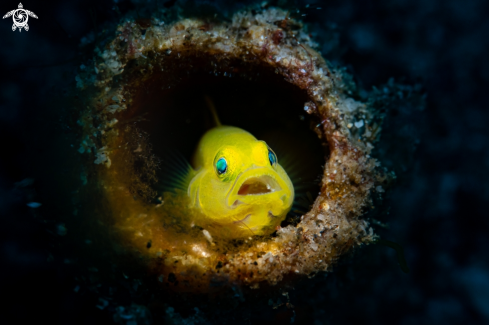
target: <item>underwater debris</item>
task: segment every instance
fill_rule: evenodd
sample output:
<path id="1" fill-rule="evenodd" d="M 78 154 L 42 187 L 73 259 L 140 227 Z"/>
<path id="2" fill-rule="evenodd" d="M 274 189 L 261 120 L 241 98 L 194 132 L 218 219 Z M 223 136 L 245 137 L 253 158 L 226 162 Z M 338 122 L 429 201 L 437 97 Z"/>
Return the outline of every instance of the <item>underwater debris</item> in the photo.
<path id="1" fill-rule="evenodd" d="M 353 96 L 356 87 L 344 70 L 331 67 L 314 48 L 315 44 L 301 28 L 301 23 L 290 18 L 283 9 L 269 8 L 258 12 L 244 11 L 236 13 L 230 22 L 209 22 L 195 17 L 162 22 L 156 18 L 146 21 L 144 29 L 134 20 L 128 20 L 119 25 L 115 37 L 97 49 L 90 65 L 86 63 L 75 78 L 80 96 L 81 154 L 90 156 L 85 166 L 100 195 L 88 201 L 99 214 L 93 215 L 119 234 L 114 240 L 121 249 L 140 255 L 163 285 L 176 291 L 207 292 L 217 287 L 216 283 L 242 285 L 255 289 L 266 283 L 274 285 L 287 278 L 331 270 L 337 258 L 359 245 L 372 243 L 376 238 L 368 222 L 360 217 L 371 207 L 371 195 L 376 188 L 385 188 L 393 175 L 380 169 L 380 163 L 370 156 L 381 131 L 382 116 L 371 104 Z M 168 95 L 170 91 L 193 77 L 208 80 L 217 77 L 250 80 L 285 81 L 307 97 L 297 115 L 305 111 L 317 121 L 312 128 L 322 143 L 321 154 L 326 158 L 319 192 L 308 212 L 303 214 L 298 221 L 277 229 L 272 237 L 252 237 L 238 241 L 220 240 L 211 233 L 213 229 L 203 229 L 193 222 L 194 217 L 188 208 L 188 199 L 168 193 L 155 205 L 152 201 L 156 195 L 152 189 L 157 180 L 158 158 L 154 153 L 155 143 L 139 129 L 134 120 L 149 110 L 165 111 L 166 105 L 152 107 L 151 102 Z"/>

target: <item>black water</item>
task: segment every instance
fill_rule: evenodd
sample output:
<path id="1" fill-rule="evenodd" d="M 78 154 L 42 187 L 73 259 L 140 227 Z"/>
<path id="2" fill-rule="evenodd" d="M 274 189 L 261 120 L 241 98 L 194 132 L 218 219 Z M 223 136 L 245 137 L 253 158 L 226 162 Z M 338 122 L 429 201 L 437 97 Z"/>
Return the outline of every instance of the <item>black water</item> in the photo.
<path id="1" fill-rule="evenodd" d="M 485 324 L 489 318 L 488 218 L 486 210 L 489 168 L 486 89 L 489 85 L 489 65 L 486 59 L 489 45 L 488 2 L 475 0 L 343 1 L 320 3 L 293 2 L 289 5 L 302 11 L 291 13 L 311 24 L 311 33 L 321 45 L 320 49 L 331 62 L 347 66 L 365 89 L 387 82 L 390 77 L 412 84 L 420 83 L 427 95 L 427 108 L 422 112 L 401 108 L 391 111 L 383 140 L 397 141 L 391 146 L 404 147 L 411 160 L 388 162 L 399 174 L 399 183 L 390 195 L 390 213 L 379 217 L 391 227 L 377 230 L 384 238 L 403 244 L 411 272 L 405 275 L 396 264 L 394 253 L 387 248 L 372 246 L 360 251 L 351 259 L 344 259 L 333 273 L 300 283 L 290 293 L 291 310 L 284 305 L 275 310 L 267 306 L 255 309 L 242 319 L 244 323 L 289 323 L 295 312 L 295 323 L 303 324 Z M 119 12 L 141 8 L 137 1 L 52 1 L 23 3 L 24 8 L 35 12 L 39 19 L 29 18 L 29 32 L 12 32 L 9 18 L 0 23 L 1 58 L 0 133 L 2 148 L 0 163 L 1 264 L 2 324 L 17 324 L 36 321 L 67 324 L 112 323 L 117 310 L 104 307 L 96 290 L 80 283 L 76 259 L 64 245 L 65 240 L 73 231 L 68 227 L 66 236 L 57 221 L 67 203 L 68 194 L 60 190 L 60 183 L 78 180 L 80 171 L 68 166 L 49 168 L 45 160 L 77 162 L 77 148 L 69 146 L 77 139 L 72 131 L 73 116 L 57 111 L 63 104 L 63 91 L 74 84 L 73 72 L 84 52 L 78 46 L 79 40 L 93 29 L 115 21 Z M 187 5 L 183 13 L 212 13 L 215 9 L 225 13 L 244 6 L 244 2 L 201 1 L 198 8 L 192 2 L 176 0 L 176 4 Z M 113 295 L 120 305 L 129 306 L 134 298 L 119 287 Z M 18 7 L 17 3 L 5 1 L 1 4 L 3 14 Z M 50 202 L 33 211 L 25 204 L 32 201 Z M 27 178 L 34 178 L 34 183 L 28 187 L 13 185 Z M 171 6 L 173 1 L 160 1 L 154 5 Z M 103 296 L 109 296 L 109 289 L 102 286 Z"/>

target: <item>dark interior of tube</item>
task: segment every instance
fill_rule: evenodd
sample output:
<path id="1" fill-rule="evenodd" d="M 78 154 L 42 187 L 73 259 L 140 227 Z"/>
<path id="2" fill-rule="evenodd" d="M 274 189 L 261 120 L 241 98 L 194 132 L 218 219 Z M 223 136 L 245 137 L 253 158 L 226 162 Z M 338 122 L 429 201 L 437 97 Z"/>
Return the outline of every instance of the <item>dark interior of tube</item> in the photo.
<path id="1" fill-rule="evenodd" d="M 311 129 L 319 122 L 304 111 L 304 104 L 309 101 L 306 91 L 286 81 L 283 76 L 259 63 L 252 62 L 223 60 L 218 61 L 211 56 L 160 55 L 160 65 L 153 66 L 153 75 L 144 83 L 133 87 L 134 99 L 124 118 L 139 121 L 135 124 L 138 129 L 147 133 L 154 156 L 161 158 L 171 152 L 178 151 L 189 163 L 200 138 L 206 131 L 215 126 L 212 115 L 205 100 L 206 95 L 212 100 L 222 124 L 239 127 L 253 134 L 257 139 L 264 140 L 277 154 L 279 163 L 283 166 L 293 181 L 299 201 L 305 199 L 298 212 L 308 212 L 307 204 L 312 202 L 317 195 L 327 148 Z M 129 66 L 136 71 L 140 68 L 138 63 L 134 62 Z"/>

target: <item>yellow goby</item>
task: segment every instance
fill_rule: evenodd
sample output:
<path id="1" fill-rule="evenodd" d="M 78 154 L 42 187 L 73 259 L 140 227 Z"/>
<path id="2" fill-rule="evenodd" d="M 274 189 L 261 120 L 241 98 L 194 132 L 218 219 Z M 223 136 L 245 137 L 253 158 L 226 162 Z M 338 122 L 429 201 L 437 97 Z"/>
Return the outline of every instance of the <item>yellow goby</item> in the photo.
<path id="1" fill-rule="evenodd" d="M 294 187 L 286 172 L 278 162 L 276 154 L 265 142 L 257 139 L 250 133 L 240 128 L 221 125 L 211 102 L 207 99 L 210 108 L 213 113 L 217 126 L 206 132 L 202 137 L 199 142 L 193 158 L 193 168 L 184 177 L 188 185 L 187 192 L 190 199 L 190 207 L 198 210 L 198 219 L 194 220 L 195 224 L 205 228 L 210 225 L 211 232 L 216 235 L 229 238 L 239 238 L 257 235 L 266 235 L 272 233 L 289 212 L 294 201 Z"/>
<path id="2" fill-rule="evenodd" d="M 196 169 L 196 174 L 189 183 L 188 194 L 191 200 L 191 206 L 199 210 L 205 217 L 204 223 L 215 224 L 225 226 L 232 237 L 241 237 L 255 235 L 263 235 L 273 232 L 278 224 L 283 220 L 290 209 L 294 200 L 294 189 L 292 183 L 284 169 L 280 165 L 275 154 L 264 141 L 257 140 L 252 134 L 240 128 L 228 126 L 217 126 L 206 133 L 200 141 L 195 154 L 193 164 Z"/>

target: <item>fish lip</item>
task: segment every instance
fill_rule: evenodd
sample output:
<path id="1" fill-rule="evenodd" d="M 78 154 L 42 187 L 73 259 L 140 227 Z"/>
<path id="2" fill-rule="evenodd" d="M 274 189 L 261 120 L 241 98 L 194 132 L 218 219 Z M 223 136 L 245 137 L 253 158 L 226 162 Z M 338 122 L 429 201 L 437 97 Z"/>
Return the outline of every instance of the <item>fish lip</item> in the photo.
<path id="1" fill-rule="evenodd" d="M 244 205 L 248 204 L 238 199 L 236 199 L 233 203 L 231 207 L 234 209 L 238 206 L 240 205 Z"/>
<path id="2" fill-rule="evenodd" d="M 238 175 L 227 196 L 226 200 L 230 208 L 234 209 L 240 205 L 247 205 L 247 203 L 239 199 L 239 197 L 245 197 L 237 194 L 241 185 L 245 183 L 250 178 L 256 177 L 256 170 L 263 170 L 266 172 L 262 175 L 267 175 L 272 177 L 277 182 L 281 189 L 270 193 L 256 195 L 264 195 L 274 193 L 280 193 L 285 191 L 284 188 L 286 188 L 286 183 L 282 180 L 280 176 L 275 170 L 264 167 L 251 167 Z M 240 204 L 234 205 L 235 201 L 240 201 Z"/>
<path id="3" fill-rule="evenodd" d="M 245 223 L 246 225 L 245 221 L 249 219 L 252 215 L 253 214 L 250 214 L 246 215 L 243 219 L 239 220 L 233 221 L 234 224 L 241 223 Z"/>

